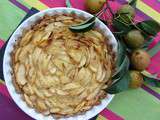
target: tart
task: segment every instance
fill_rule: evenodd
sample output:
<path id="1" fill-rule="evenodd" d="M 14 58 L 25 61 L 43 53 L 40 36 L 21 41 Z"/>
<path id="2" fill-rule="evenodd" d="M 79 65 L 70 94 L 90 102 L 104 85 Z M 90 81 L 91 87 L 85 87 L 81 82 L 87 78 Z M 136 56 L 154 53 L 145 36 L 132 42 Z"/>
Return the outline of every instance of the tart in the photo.
<path id="1" fill-rule="evenodd" d="M 22 97 L 29 107 L 33 108 L 37 111 L 45 115 L 54 115 L 57 117 L 69 116 L 81 113 L 87 111 L 95 105 L 100 104 L 101 100 L 107 95 L 105 90 L 111 82 L 111 77 L 113 72 L 114 64 L 114 59 L 113 55 L 112 48 L 108 43 L 108 39 L 99 31 L 95 29 L 91 29 L 90 31 L 82 33 L 74 33 L 67 28 L 71 25 L 79 24 L 84 21 L 83 18 L 78 18 L 73 15 L 58 15 L 50 16 L 46 15 L 39 20 L 29 29 L 24 31 L 22 35 L 17 42 L 12 53 L 12 57 L 13 81 L 15 87 L 18 93 L 20 93 Z"/>

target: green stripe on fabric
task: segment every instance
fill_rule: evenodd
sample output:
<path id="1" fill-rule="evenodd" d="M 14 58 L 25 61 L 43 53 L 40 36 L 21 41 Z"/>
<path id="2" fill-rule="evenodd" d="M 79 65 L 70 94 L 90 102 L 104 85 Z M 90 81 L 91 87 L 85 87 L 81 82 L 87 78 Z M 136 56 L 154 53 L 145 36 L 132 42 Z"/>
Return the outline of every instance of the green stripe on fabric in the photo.
<path id="1" fill-rule="evenodd" d="M 23 18 L 26 14 L 25 12 L 20 9 L 16 6 L 12 4 L 12 3 L 7 0 L 0 0 L 0 38 L 6 41 L 14 30 L 18 25 Z"/>
<path id="2" fill-rule="evenodd" d="M 31 6 L 27 4 L 24 0 L 16 0 L 19 2 L 30 9 L 33 8 Z"/>
<path id="3" fill-rule="evenodd" d="M 160 116 L 159 117 L 160 109 L 160 101 L 153 96 L 149 94 L 145 91 L 141 89 L 133 89 L 135 90 L 130 90 L 117 94 L 110 104 L 109 104 L 108 108 L 112 110 L 114 112 L 125 118 L 125 120 L 146 120 L 147 117 L 147 120 L 159 120 Z"/>
<path id="4" fill-rule="evenodd" d="M 157 54 L 160 49 L 160 42 L 158 42 L 154 47 L 149 50 L 148 51 L 148 52 L 150 56 L 155 56 L 153 55 Z"/>

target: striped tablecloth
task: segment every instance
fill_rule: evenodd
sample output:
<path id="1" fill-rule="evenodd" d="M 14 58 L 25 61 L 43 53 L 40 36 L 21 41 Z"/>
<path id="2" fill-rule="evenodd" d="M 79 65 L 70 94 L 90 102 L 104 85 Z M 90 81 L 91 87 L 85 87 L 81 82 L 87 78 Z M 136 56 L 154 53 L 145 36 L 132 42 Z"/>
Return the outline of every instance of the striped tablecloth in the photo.
<path id="1" fill-rule="evenodd" d="M 5 47 L 5 43 L 8 39 L 12 33 L 22 21 L 31 15 L 35 13 L 48 8 L 65 6 L 65 0 L 0 0 L 0 49 L 1 47 L 0 54 L 0 78 L 1 76 L 0 84 L 0 120 L 9 120 L 13 119 L 20 120 L 18 119 L 25 120 L 33 120 L 29 116 L 22 112 L 15 104 L 9 95 L 3 80 L 2 68 L 3 54 Z M 138 89 L 130 90 L 117 94 L 107 108 L 103 110 L 100 114 L 93 118 L 93 120 L 160 120 L 160 89 L 152 87 L 147 85 L 143 85 L 142 87 Z M 135 19 L 137 21 L 141 21 L 147 19 L 153 19 L 160 23 L 160 0 L 138 0 L 136 8 L 137 13 Z M 160 51 L 152 57 L 150 66 L 148 67 L 147 71 L 151 73 L 158 73 L 160 77 Z M 116 0 L 108 2 L 115 12 L 121 5 L 125 3 L 125 0 Z M 80 9 L 85 10 L 84 3 L 85 0 L 70 0 L 74 7 Z M 153 43 L 151 43 L 150 47 L 154 47 L 160 40 L 160 33 L 158 33 Z"/>

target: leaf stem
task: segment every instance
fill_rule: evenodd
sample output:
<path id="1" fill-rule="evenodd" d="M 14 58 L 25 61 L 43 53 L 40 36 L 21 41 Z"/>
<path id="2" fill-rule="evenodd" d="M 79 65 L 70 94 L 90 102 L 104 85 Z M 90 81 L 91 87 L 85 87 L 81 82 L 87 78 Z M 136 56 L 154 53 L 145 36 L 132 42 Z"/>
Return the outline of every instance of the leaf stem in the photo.
<path id="1" fill-rule="evenodd" d="M 124 32 L 122 31 L 117 31 L 119 32 L 114 32 L 112 33 L 118 34 L 122 34 Z"/>
<path id="2" fill-rule="evenodd" d="M 118 17 L 117 17 L 114 19 L 121 23 L 125 25 L 125 26 L 129 26 L 131 24 L 128 24 L 118 19 Z M 121 16 L 120 15 L 120 17 L 121 17 Z"/>
<path id="3" fill-rule="evenodd" d="M 134 27 L 141 31 L 143 33 L 147 35 L 147 33 L 140 28 L 129 18 L 129 19 Z"/>
<path id="4" fill-rule="evenodd" d="M 108 6 L 105 7 L 105 8 L 96 14 L 94 15 L 97 17 L 101 16 L 108 8 Z"/>

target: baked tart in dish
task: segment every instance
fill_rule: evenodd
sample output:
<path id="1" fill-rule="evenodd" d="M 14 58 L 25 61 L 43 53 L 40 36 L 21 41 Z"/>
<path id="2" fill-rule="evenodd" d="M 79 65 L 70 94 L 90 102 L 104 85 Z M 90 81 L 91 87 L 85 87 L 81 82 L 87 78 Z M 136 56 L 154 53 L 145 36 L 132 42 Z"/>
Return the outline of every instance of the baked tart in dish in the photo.
<path id="1" fill-rule="evenodd" d="M 79 18 L 72 15 L 64 15 L 56 15 L 52 16 L 46 15 L 35 23 L 30 29 L 23 31 L 22 35 L 17 42 L 12 53 L 12 66 L 13 72 L 12 76 L 14 85 L 18 93 L 20 93 L 28 106 L 33 108 L 37 111 L 45 115 L 55 115 L 56 117 L 71 116 L 88 110 L 95 105 L 100 104 L 101 100 L 107 95 L 104 89 L 106 89 L 111 82 L 111 78 L 114 68 L 114 61 L 115 63 L 114 53 L 112 52 L 112 48 L 108 43 L 108 39 L 99 31 L 95 29 L 91 29 L 90 31 L 81 33 L 74 33 L 67 28 L 71 25 L 79 24 L 84 21 L 83 18 Z"/>

